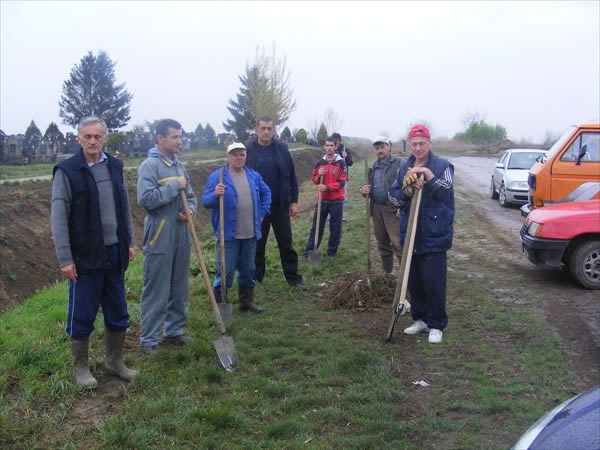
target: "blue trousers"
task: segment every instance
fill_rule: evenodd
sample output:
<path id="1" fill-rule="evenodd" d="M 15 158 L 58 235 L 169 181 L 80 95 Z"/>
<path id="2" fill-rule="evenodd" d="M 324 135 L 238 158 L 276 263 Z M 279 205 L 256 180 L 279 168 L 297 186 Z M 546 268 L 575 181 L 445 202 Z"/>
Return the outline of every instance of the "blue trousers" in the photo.
<path id="1" fill-rule="evenodd" d="M 256 284 L 254 280 L 256 247 L 256 238 L 244 239 L 224 240 L 225 251 L 226 289 L 230 289 L 233 283 L 234 272 L 238 270 L 238 286 L 253 288 Z M 216 249 L 217 257 L 217 275 L 213 287 L 220 288 L 222 284 L 221 265 L 221 252 L 220 241 L 217 241 Z"/>
<path id="2" fill-rule="evenodd" d="M 446 252 L 441 253 L 413 254 L 409 274 L 408 287 L 411 297 L 411 314 L 414 321 L 421 320 L 427 324 L 429 328 L 442 330 L 447 326 L 448 320 L 446 312 L 446 283 L 447 279 Z"/>
<path id="3" fill-rule="evenodd" d="M 341 240 L 342 229 L 343 201 L 337 201 L 331 202 L 327 201 L 323 201 L 321 205 L 321 210 L 319 226 L 319 233 L 317 247 L 317 249 L 320 245 L 323 237 L 327 216 L 330 215 L 329 227 L 330 225 L 330 237 L 329 235 L 327 254 L 329 256 L 335 256 Z M 306 247 L 305 251 L 305 255 L 309 252 L 314 250 L 314 240 L 316 228 L 317 206 L 315 206 L 315 212 L 313 217 L 313 221 Z"/>
<path id="4" fill-rule="evenodd" d="M 111 246 L 105 247 L 108 259 L 111 265 L 111 269 L 106 271 L 100 271 L 90 274 L 78 274 L 76 284 L 69 280 L 68 313 L 65 330 L 68 335 L 77 339 L 86 340 L 94 329 L 94 324 L 100 305 L 103 312 L 105 326 L 113 330 L 123 330 L 130 327 L 124 291 L 124 274 L 120 269 L 119 243 Z"/>

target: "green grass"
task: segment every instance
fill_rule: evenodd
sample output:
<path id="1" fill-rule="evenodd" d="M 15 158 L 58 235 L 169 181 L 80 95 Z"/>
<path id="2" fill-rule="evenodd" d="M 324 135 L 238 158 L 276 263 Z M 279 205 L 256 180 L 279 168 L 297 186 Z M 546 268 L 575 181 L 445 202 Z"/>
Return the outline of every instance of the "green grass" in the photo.
<path id="1" fill-rule="evenodd" d="M 186 348 L 174 348 L 148 358 L 139 353 L 136 339 L 130 341 L 125 360 L 140 372 L 134 383 L 114 386 L 113 390 L 88 393 L 79 390 L 72 381 L 69 342 L 64 330 L 67 291 L 65 283 L 54 284 L 0 317 L 0 445 L 4 448 L 301 448 L 395 448 L 418 449 L 436 446 L 460 448 L 506 448 L 543 412 L 570 395 L 566 361 L 545 321 L 535 313 L 535 297 L 529 306 L 508 305 L 496 301 L 486 278 L 466 278 L 473 272 L 495 273 L 493 261 L 481 263 L 449 256 L 448 307 L 450 323 L 441 346 L 428 345 L 426 335 L 407 338 L 397 331 L 391 344 L 380 342 L 390 318 L 386 311 L 376 332 L 364 323 L 378 314 L 326 309 L 314 297 L 339 276 L 365 268 L 363 199 L 357 194 L 363 164 L 356 164 L 351 173 L 351 205 L 338 256 L 314 265 L 302 259 L 299 269 L 311 291 L 304 293 L 289 287 L 284 281 L 273 236 L 267 252 L 267 278 L 255 291 L 256 301 L 269 309 L 261 315 L 234 313 L 234 322 L 227 334 L 234 338 L 241 366 L 231 374 L 222 371 L 211 342 L 218 337 L 197 263 L 193 256 L 187 332 L 198 339 Z M 142 258 L 138 255 L 126 273 L 126 289 L 133 336 L 139 335 Z M 103 321 L 100 313 L 91 340 L 91 369 L 103 386 Z M 309 217 L 292 218 L 296 251 L 303 252 L 310 225 Z M 457 235 L 471 236 L 469 204 L 457 203 Z M 199 237 L 212 278 L 215 269 L 214 238 L 209 234 Z M 83 401 L 106 408 L 93 420 L 79 420 Z M 313 198 L 313 185 L 302 185 L 302 200 Z M 431 385 L 426 389 L 411 382 L 424 379 Z M 411 320 L 404 316 L 397 328 L 401 330 Z M 230 299 L 237 304 L 236 289 L 231 290 Z M 375 268 L 380 261 L 373 251 Z M 516 273 L 511 286 L 518 285 Z"/>

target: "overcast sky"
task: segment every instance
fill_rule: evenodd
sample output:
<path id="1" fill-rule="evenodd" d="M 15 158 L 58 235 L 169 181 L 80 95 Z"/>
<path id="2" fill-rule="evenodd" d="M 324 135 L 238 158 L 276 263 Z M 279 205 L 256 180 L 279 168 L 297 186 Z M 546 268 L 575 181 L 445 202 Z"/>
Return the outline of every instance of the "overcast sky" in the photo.
<path id="1" fill-rule="evenodd" d="M 327 107 L 333 107 L 342 120 L 341 134 L 368 137 L 384 133 L 395 139 L 405 134 L 410 123 L 428 120 L 435 136 L 452 136 L 461 129 L 465 112 L 480 112 L 489 123 L 505 125 L 510 139 L 542 141 L 547 131 L 560 132 L 573 123 L 600 122 L 600 2 L 382 2 L 107 2 L 1 1 L 0 128 L 8 134 L 23 133 L 33 118 L 43 133 L 52 120 L 65 132 L 71 129 L 59 121 L 58 107 L 63 85 L 71 70 L 88 51 L 104 50 L 116 63 L 116 78 L 132 95 L 130 127 L 167 116 L 179 120 L 188 132 L 208 122 L 218 133 L 229 116 L 225 105 L 240 90 L 238 77 L 254 59 L 257 45 L 270 52 L 274 42 L 279 56 L 286 56 L 297 106 L 288 123 L 291 128 L 307 127 L 312 120 L 322 118 Z"/>

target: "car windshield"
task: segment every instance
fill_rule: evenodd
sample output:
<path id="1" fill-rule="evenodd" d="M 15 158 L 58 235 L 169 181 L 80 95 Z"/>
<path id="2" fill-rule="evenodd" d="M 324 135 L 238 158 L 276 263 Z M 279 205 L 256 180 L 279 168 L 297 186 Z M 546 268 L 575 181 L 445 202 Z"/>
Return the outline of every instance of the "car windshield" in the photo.
<path id="1" fill-rule="evenodd" d="M 563 145 L 573 134 L 573 132 L 578 128 L 574 125 L 571 125 L 563 134 L 552 146 L 543 157 L 542 162 L 544 162 L 557 152 Z"/>
<path id="2" fill-rule="evenodd" d="M 530 152 L 524 152 L 512 153 L 511 157 L 508 164 L 508 169 L 521 169 L 528 170 L 532 167 L 539 155 L 545 153 L 540 151 L 534 151 Z"/>

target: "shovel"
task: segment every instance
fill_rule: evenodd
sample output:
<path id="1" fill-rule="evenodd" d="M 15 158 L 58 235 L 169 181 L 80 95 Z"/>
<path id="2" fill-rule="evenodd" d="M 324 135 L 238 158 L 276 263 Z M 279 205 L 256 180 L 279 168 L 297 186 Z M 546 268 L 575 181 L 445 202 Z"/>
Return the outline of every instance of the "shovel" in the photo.
<path id="1" fill-rule="evenodd" d="M 191 212 L 188 205 L 184 190 L 180 190 L 180 195 L 184 208 L 186 214 L 188 227 L 192 236 L 194 246 L 201 268 L 206 288 L 209 296 L 210 302 L 221 337 L 213 342 L 214 347 L 216 351 L 222 366 L 227 372 L 231 372 L 239 365 L 239 360 L 233 339 L 230 337 L 225 336 L 226 332 L 226 328 L 217 305 L 208 275 L 204 259 L 202 255 L 193 223 Z"/>
<path id="2" fill-rule="evenodd" d="M 393 315 L 386 335 L 385 342 L 389 342 L 391 340 L 394 328 L 400 315 L 403 315 L 406 311 L 406 294 L 411 263 L 418 218 L 422 194 L 422 189 L 415 189 L 412 200 L 409 213 L 408 224 L 401 261 L 395 292 L 393 306 Z"/>
<path id="3" fill-rule="evenodd" d="M 222 318 L 226 328 L 232 325 L 232 304 L 227 303 L 226 294 L 227 287 L 226 274 L 225 252 L 224 235 L 224 197 L 223 195 L 219 197 L 219 219 L 220 237 L 221 271 L 221 288 L 220 292 L 221 296 L 221 301 L 217 303 Z M 223 173 L 222 170 L 219 174 L 219 183 L 223 184 Z"/>
<path id="4" fill-rule="evenodd" d="M 365 196 L 366 212 L 366 222 L 365 226 L 366 234 L 367 261 L 367 270 L 370 271 L 371 269 L 371 256 L 370 233 L 370 215 L 369 200 L 369 196 Z M 366 157 L 364 161 L 365 171 L 365 184 L 368 184 L 369 180 L 368 167 L 368 162 Z"/>
<path id="5" fill-rule="evenodd" d="M 318 243 L 320 222 L 321 206 L 322 193 L 319 190 L 318 197 L 316 219 L 316 224 L 313 250 L 309 252 L 309 261 L 315 264 L 320 264 L 321 260 L 321 255 L 318 249 Z M 323 179 L 323 175 L 320 175 L 319 180 L 319 185 L 321 184 Z"/>

